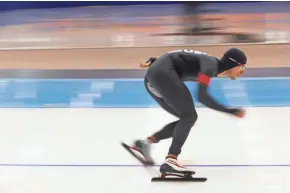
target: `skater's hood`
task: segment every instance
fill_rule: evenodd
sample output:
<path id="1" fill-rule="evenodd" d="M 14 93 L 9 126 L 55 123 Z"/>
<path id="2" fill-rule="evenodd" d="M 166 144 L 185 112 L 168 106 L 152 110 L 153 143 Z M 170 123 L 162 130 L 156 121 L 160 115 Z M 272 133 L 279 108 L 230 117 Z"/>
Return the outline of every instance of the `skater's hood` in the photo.
<path id="1" fill-rule="evenodd" d="M 246 65 L 247 61 L 247 58 L 244 52 L 236 48 L 231 48 L 224 53 L 223 57 L 219 60 L 218 73 L 221 73 L 234 67 L 242 65 Z"/>

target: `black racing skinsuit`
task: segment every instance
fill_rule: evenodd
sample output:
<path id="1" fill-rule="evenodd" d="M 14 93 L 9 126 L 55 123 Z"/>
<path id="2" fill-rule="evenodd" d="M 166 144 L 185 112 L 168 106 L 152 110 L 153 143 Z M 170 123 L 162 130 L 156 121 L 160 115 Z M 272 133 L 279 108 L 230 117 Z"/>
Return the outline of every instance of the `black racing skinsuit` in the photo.
<path id="1" fill-rule="evenodd" d="M 158 141 L 172 137 L 172 143 L 168 154 L 179 155 L 183 146 L 192 127 L 196 121 L 198 116 L 194 104 L 192 97 L 184 82 L 190 80 L 198 82 L 198 100 L 204 105 L 212 109 L 223 112 L 232 114 L 237 112 L 237 109 L 230 109 L 215 101 L 208 93 L 208 87 L 211 77 L 215 77 L 218 72 L 218 59 L 198 51 L 186 50 L 177 50 L 164 54 L 152 63 L 148 69 L 145 78 L 145 87 L 150 95 L 151 95 L 162 108 L 171 114 L 180 118 L 179 120 L 168 124 L 153 135 L 157 141 Z"/>

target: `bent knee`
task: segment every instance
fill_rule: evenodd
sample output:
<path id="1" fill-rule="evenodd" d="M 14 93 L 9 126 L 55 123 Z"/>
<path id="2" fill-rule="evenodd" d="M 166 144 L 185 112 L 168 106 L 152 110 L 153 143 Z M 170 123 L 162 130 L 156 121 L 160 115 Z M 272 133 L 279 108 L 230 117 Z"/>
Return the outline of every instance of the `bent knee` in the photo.
<path id="1" fill-rule="evenodd" d="M 198 119 L 198 115 L 195 109 L 192 110 L 182 114 L 183 115 L 179 118 L 182 119 L 186 119 L 189 124 L 193 126 L 194 124 L 197 120 Z"/>

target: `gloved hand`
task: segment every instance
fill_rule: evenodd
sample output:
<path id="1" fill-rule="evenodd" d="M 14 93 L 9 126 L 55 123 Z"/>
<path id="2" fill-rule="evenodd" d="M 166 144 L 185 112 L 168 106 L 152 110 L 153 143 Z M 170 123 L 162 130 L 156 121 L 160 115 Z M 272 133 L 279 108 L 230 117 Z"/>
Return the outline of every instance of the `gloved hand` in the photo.
<path id="1" fill-rule="evenodd" d="M 147 68 L 158 58 L 156 57 L 150 57 L 147 61 L 146 63 L 141 63 L 140 66 L 142 68 Z"/>
<path id="2" fill-rule="evenodd" d="M 244 109 L 238 109 L 234 108 L 230 110 L 230 113 L 235 116 L 241 118 L 243 118 L 244 117 L 246 113 Z"/>

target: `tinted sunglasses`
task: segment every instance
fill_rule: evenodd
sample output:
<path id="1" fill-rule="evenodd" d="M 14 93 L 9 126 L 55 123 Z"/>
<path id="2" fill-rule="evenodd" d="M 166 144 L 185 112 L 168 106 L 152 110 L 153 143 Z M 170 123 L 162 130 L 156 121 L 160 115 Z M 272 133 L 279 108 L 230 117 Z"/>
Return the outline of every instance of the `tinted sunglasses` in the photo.
<path id="1" fill-rule="evenodd" d="M 237 64 L 239 65 L 237 66 L 239 66 L 241 71 L 245 72 L 246 68 L 245 64 L 243 64 L 239 62 L 238 62 L 235 60 L 231 58 L 229 58 L 229 59 Z"/>

